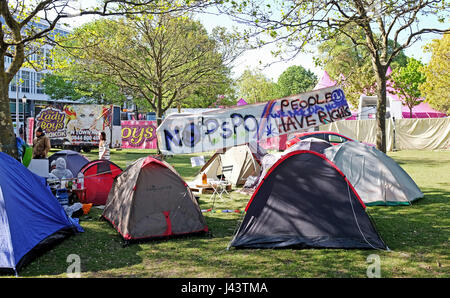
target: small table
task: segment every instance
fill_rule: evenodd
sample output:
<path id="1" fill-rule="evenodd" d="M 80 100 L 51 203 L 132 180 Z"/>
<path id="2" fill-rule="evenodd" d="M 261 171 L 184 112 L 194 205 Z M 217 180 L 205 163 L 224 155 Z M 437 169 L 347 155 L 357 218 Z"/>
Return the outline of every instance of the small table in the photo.
<path id="1" fill-rule="evenodd" d="M 190 189 L 195 188 L 193 189 L 198 190 L 198 193 L 201 194 L 207 193 L 207 191 L 212 190 L 212 188 L 210 184 L 194 184 L 196 185 L 191 185 Z"/>
<path id="2" fill-rule="evenodd" d="M 79 188 L 77 189 L 72 189 L 72 193 L 74 193 L 77 197 L 81 204 L 82 203 L 87 203 L 85 202 L 86 198 L 86 188 Z"/>

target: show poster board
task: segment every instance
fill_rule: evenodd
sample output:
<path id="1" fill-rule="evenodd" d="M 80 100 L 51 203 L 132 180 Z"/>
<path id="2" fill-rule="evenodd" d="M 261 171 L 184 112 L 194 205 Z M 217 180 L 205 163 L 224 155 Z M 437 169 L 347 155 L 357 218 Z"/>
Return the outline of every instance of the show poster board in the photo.
<path id="1" fill-rule="evenodd" d="M 163 154 L 185 154 L 211 151 L 258 141 L 303 130 L 307 128 L 330 123 L 346 119 L 352 115 L 343 91 L 338 85 L 267 102 L 205 112 L 198 114 L 173 114 L 168 116 L 157 129 L 159 148 Z"/>
<path id="2" fill-rule="evenodd" d="M 110 127 L 112 106 L 106 105 L 107 106 L 97 105 L 84 104 L 80 105 L 49 106 L 42 109 L 37 115 L 35 119 L 36 124 L 36 128 L 41 127 L 47 136 L 52 140 L 61 144 L 67 141 L 72 145 L 98 145 L 99 141 L 99 133 L 104 130 L 108 139 L 111 132 Z"/>
<path id="3" fill-rule="evenodd" d="M 127 120 L 121 121 L 122 137 L 122 148 L 135 149 L 157 149 L 157 142 L 156 131 L 157 125 L 156 121 L 134 120 Z"/>
<path id="4" fill-rule="evenodd" d="M 28 119 L 27 117 L 26 134 L 26 143 L 31 146 L 33 145 L 34 131 L 34 118 L 30 117 Z"/>

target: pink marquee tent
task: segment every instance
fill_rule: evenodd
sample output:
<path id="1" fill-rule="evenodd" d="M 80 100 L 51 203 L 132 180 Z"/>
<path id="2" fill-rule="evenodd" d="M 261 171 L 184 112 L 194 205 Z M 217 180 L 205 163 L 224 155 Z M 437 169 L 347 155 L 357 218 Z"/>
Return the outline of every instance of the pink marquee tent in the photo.
<path id="1" fill-rule="evenodd" d="M 242 98 L 237 102 L 237 106 L 246 105 L 247 105 L 247 102 Z"/>
<path id="2" fill-rule="evenodd" d="M 422 101 L 421 103 L 413 108 L 412 114 L 412 118 L 437 118 L 446 117 L 446 114 L 433 109 L 428 103 Z M 324 88 L 336 85 L 336 81 L 331 79 L 328 73 L 324 70 L 324 74 L 316 85 L 313 90 Z M 394 93 L 394 89 L 392 86 L 392 82 L 388 80 L 387 83 L 387 96 L 391 97 L 394 100 L 400 101 L 399 96 Z M 402 114 L 403 118 L 410 118 L 410 113 L 409 109 L 406 105 L 402 105 Z M 352 110 L 352 116 L 345 120 L 357 120 L 357 111 Z M 388 67 L 386 74 L 387 78 L 392 72 L 391 67 Z"/>
<path id="3" fill-rule="evenodd" d="M 328 71 L 324 71 L 323 75 L 319 81 L 313 89 L 314 90 L 316 90 L 328 87 L 335 86 L 337 82 L 334 79 L 333 81 L 327 72 Z"/>
<path id="4" fill-rule="evenodd" d="M 412 108 L 412 118 L 440 118 L 448 116 L 444 113 L 435 110 L 431 108 L 429 104 L 425 102 L 421 102 L 420 104 Z M 403 106 L 402 108 L 402 112 L 403 118 L 410 118 L 410 111 L 408 107 L 407 106 Z"/>
<path id="5" fill-rule="evenodd" d="M 334 86 L 338 83 L 334 80 L 332 80 L 327 71 L 324 71 L 323 75 L 319 81 L 313 89 L 314 90 L 316 90 L 328 87 Z M 358 112 L 354 110 L 351 110 L 352 114 L 352 116 L 348 118 L 344 119 L 347 120 L 356 120 Z M 352 108 L 350 104 L 349 102 L 350 109 L 351 108 Z M 342 77 L 344 76 L 342 75 L 341 75 Z"/>
<path id="6" fill-rule="evenodd" d="M 423 101 L 417 106 L 413 107 L 412 112 L 412 118 L 437 118 L 446 117 L 446 114 L 439 111 L 435 110 L 427 103 Z M 397 101 L 401 101 L 398 95 L 394 93 L 395 89 L 392 87 L 392 83 L 389 79 L 387 82 L 387 95 Z M 402 114 L 403 118 L 411 118 L 409 109 L 407 105 L 402 105 Z M 391 66 L 389 66 L 386 73 L 386 76 L 389 77 L 392 72 Z"/>

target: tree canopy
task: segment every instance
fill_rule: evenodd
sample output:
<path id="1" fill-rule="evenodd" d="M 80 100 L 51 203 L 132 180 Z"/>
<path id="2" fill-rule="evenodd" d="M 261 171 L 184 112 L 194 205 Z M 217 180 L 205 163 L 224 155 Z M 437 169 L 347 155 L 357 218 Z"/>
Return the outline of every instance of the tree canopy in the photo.
<path id="1" fill-rule="evenodd" d="M 63 73 L 73 78 L 77 76 L 90 78 L 94 81 L 104 81 L 111 82 L 119 87 L 126 94 L 132 97 L 137 101 L 144 99 L 160 118 L 167 109 L 189 98 L 202 93 L 202 87 L 222 85 L 228 82 L 228 70 L 217 39 L 209 37 L 204 27 L 198 22 L 185 15 L 165 15 L 121 18 L 108 20 L 104 19 L 89 23 L 74 31 L 73 35 L 61 41 L 62 49 L 56 56 Z M 72 58 L 66 60 L 67 55 Z"/>
<path id="2" fill-rule="evenodd" d="M 355 46 L 352 40 L 358 40 L 359 43 L 364 43 L 364 32 L 360 29 L 348 28 L 346 34 L 342 33 L 336 35 L 334 39 L 326 40 L 318 45 L 319 56 L 315 59 L 317 64 L 324 68 L 324 70 L 342 86 L 348 102 L 355 108 L 358 108 L 360 94 L 371 95 L 376 95 L 376 75 L 373 70 L 370 54 L 367 47 L 359 45 Z M 391 68 L 395 69 L 406 65 L 408 58 L 402 49 L 393 60 Z M 389 39 L 388 44 L 390 50 L 394 48 L 393 41 Z M 347 35 L 351 35 L 350 39 Z"/>
<path id="3" fill-rule="evenodd" d="M 254 37 L 258 46 L 270 43 L 277 43 L 285 54 L 292 56 L 304 51 L 312 44 L 326 40 L 331 40 L 342 34 L 346 35 L 352 42 L 355 47 L 359 46 L 365 47 L 370 56 L 371 68 L 376 80 L 377 110 L 377 148 L 386 153 L 386 72 L 388 68 L 401 51 L 418 41 L 423 34 L 432 33 L 442 33 L 450 31 L 448 26 L 441 28 L 434 26 L 432 22 L 421 23 L 421 18 L 433 19 L 442 23 L 448 16 L 450 5 L 449 1 L 433 0 L 420 0 L 416 1 L 402 0 L 395 1 L 363 0 L 341 1 L 318 1 L 300 0 L 274 1 L 270 3 L 258 0 L 236 0 L 223 8 L 219 7 L 220 11 L 230 14 L 239 21 L 253 26 L 253 30 L 248 30 L 247 35 L 249 39 Z M 361 30 L 363 38 L 355 38 L 350 33 L 355 30 Z"/>
<path id="4" fill-rule="evenodd" d="M 409 58 L 406 66 L 397 68 L 392 72 L 391 76 L 391 80 L 393 84 L 394 93 L 398 95 L 401 100 L 407 105 L 410 110 L 410 118 L 412 118 L 412 110 L 414 106 L 420 104 L 421 100 L 421 94 L 419 86 L 425 82 L 426 78 L 422 70 L 423 65 L 420 61 L 413 58 Z"/>
<path id="5" fill-rule="evenodd" d="M 0 151 L 17 157 L 17 149 L 9 103 L 9 84 L 26 61 L 33 63 L 30 55 L 35 54 L 44 43 L 51 43 L 56 34 L 56 27 L 65 19 L 88 15 L 107 16 L 116 16 L 125 15 L 130 16 L 143 14 L 158 15 L 169 13 L 193 11 L 207 7 L 216 1 L 198 1 L 182 0 L 178 1 L 142 0 L 131 1 L 127 0 L 116 0 L 90 1 L 89 4 L 74 0 L 12 0 L 10 1 L 0 1 L 0 14 L 2 21 L 0 44 L 0 90 Z M 5 57 L 10 57 L 10 63 L 5 64 Z"/>
<path id="6" fill-rule="evenodd" d="M 242 98 L 248 103 L 252 103 L 263 102 L 274 99 L 279 97 L 276 83 L 271 80 L 264 75 L 260 70 L 256 69 L 246 69 L 242 74 L 237 81 L 238 95 Z"/>
<path id="7" fill-rule="evenodd" d="M 435 39 L 426 47 L 426 51 L 431 52 L 432 56 L 428 64 L 423 69 L 427 81 L 420 86 L 420 90 L 428 103 L 435 109 L 445 113 L 450 114 L 449 84 L 450 80 L 450 34 L 446 34 L 440 39 Z"/>
<path id="8" fill-rule="evenodd" d="M 308 91 L 314 88 L 318 81 L 317 77 L 312 71 L 308 70 L 303 67 L 299 65 L 294 65 L 287 68 L 278 78 L 277 83 L 278 94 L 280 97 L 284 97 L 297 94 Z"/>

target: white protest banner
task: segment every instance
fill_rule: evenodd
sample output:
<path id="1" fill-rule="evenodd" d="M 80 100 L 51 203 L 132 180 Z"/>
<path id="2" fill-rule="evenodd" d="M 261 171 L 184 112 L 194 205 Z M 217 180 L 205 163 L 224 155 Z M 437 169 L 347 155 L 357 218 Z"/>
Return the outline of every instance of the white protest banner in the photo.
<path id="1" fill-rule="evenodd" d="M 157 135 L 160 149 L 163 154 L 184 154 L 211 151 L 244 144 L 303 130 L 307 128 L 342 120 L 352 116 L 343 91 L 339 86 L 333 86 L 263 103 L 254 104 L 205 112 L 198 114 L 170 114 L 157 129 Z"/>

